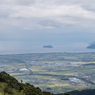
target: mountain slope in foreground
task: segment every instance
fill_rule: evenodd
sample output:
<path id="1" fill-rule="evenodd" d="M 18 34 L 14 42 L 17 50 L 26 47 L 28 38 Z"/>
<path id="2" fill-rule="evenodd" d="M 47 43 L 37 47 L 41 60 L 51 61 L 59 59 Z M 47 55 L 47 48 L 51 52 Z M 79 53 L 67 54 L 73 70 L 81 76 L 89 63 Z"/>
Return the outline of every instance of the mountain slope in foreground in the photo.
<path id="1" fill-rule="evenodd" d="M 17 80 L 13 77 L 10 76 L 10 75 L 3 71 L 4 72 L 0 72 L 0 95 L 55 95 L 50 93 L 51 92 L 47 92 L 41 91 L 42 90 L 38 87 L 35 87 L 32 85 L 28 83 L 23 84 L 22 81 L 23 83 L 22 79 L 21 82 L 17 82 L 19 81 Z"/>

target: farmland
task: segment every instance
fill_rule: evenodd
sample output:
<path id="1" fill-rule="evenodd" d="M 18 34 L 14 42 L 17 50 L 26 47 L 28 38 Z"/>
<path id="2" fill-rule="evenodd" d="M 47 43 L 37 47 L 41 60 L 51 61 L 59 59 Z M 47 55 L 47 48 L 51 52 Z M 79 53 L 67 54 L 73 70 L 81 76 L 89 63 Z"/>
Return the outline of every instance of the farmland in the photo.
<path id="1" fill-rule="evenodd" d="M 24 83 L 28 82 L 36 86 L 38 86 L 43 90 L 48 91 L 54 93 L 62 93 L 74 90 L 79 90 L 91 88 L 95 88 L 95 53 L 89 52 L 91 53 L 68 53 L 64 52 L 66 53 L 40 53 L 22 54 L 4 55 L 0 55 L 0 71 L 5 71 L 9 73 L 14 77 L 20 81 L 23 80 L 23 84 Z"/>

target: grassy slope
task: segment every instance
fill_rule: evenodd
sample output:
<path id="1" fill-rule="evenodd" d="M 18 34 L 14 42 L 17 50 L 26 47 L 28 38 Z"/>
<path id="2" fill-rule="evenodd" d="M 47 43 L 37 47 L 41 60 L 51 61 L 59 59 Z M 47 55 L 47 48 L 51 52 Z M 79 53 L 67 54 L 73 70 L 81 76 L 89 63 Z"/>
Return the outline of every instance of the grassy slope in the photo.
<path id="1" fill-rule="evenodd" d="M 21 82 L 17 82 L 19 81 L 17 80 L 13 77 L 10 76 L 10 75 L 3 71 L 4 72 L 0 72 L 0 95 L 4 95 L 4 91 L 6 95 L 54 95 L 48 92 L 40 91 L 42 90 L 38 87 L 35 87 L 32 85 L 28 83 L 23 84 L 21 80 Z"/>
<path id="2" fill-rule="evenodd" d="M 3 88 L 4 88 L 8 85 L 6 83 L 0 82 L 0 95 L 4 95 L 4 93 Z M 23 92 L 18 92 L 17 90 L 13 90 L 13 92 L 14 94 L 12 95 L 23 95 Z M 11 95 L 9 94 L 5 93 L 7 94 L 5 95 Z"/>

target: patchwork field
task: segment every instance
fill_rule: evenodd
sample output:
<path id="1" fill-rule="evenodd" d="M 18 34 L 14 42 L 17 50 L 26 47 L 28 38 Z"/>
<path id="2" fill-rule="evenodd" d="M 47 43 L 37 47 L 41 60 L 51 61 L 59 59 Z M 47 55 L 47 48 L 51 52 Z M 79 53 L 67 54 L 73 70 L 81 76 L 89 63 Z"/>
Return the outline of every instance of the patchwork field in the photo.
<path id="1" fill-rule="evenodd" d="M 95 88 L 95 53 L 40 53 L 36 54 L 28 54 L 10 55 L 1 55 L 0 58 L 0 71 L 5 71 L 9 73 L 20 81 L 23 80 L 23 84 L 24 83 L 28 82 L 36 86 L 38 86 L 43 90 L 48 91 L 54 93 L 62 93 L 74 90 L 79 90 L 91 88 Z"/>

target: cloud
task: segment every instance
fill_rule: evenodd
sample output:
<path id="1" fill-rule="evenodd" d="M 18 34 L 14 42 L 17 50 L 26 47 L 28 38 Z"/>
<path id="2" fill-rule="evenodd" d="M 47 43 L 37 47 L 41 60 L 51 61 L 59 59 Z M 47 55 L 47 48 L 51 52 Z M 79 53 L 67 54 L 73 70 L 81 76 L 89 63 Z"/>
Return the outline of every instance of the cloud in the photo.
<path id="1" fill-rule="evenodd" d="M 70 25 L 77 26 L 87 26 L 87 27 L 93 25 L 93 20 L 95 20 L 95 11 L 94 13 L 95 6 L 94 8 L 95 1 L 93 0 L 87 1 L 89 0 L 67 0 L 48 0 L 15 0 L 0 0 L 0 25 L 3 25 L 4 27 L 11 26 L 11 27 L 14 26 L 19 27 L 25 29 L 32 29 L 39 28 L 37 29 L 48 28 L 52 28 L 63 27 L 68 25 L 69 27 Z M 89 24 L 90 21 L 90 25 Z"/>
<path id="2" fill-rule="evenodd" d="M 0 0 L 0 52 L 2 52 L 8 50 L 9 53 L 12 50 L 16 52 L 15 49 L 20 49 L 20 50 L 28 48 L 26 49 L 29 49 L 29 47 L 31 52 L 31 48 L 34 45 L 38 45 L 42 46 L 45 44 L 49 44 L 49 43 L 57 45 L 64 45 L 62 44 L 67 43 L 69 44 L 74 42 L 78 43 L 77 42 L 89 43 L 88 42 L 94 41 L 95 27 L 95 0 Z"/>

